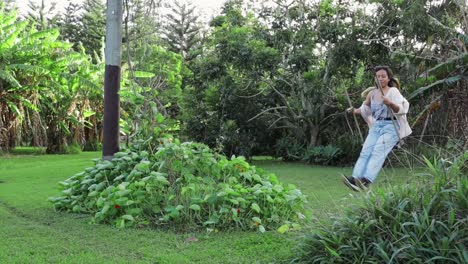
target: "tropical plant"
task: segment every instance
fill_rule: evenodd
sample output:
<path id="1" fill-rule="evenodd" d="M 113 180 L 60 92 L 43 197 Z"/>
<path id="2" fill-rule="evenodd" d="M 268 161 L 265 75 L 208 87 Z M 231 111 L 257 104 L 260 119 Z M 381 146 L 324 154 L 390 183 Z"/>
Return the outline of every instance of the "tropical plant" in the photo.
<path id="1" fill-rule="evenodd" d="M 182 119 L 184 123 L 183 132 L 191 139 L 203 142 L 229 155 L 234 154 L 251 155 L 257 148 L 263 150 L 271 148 L 270 140 L 273 133 L 267 129 L 269 120 L 258 118 L 254 121 L 249 122 L 249 117 L 255 116 L 259 110 L 259 106 L 271 101 L 271 98 L 256 96 L 266 89 L 266 83 L 261 81 L 262 77 L 275 68 L 279 60 L 279 53 L 268 45 L 261 35 L 256 33 L 257 21 L 252 15 L 243 16 L 239 4 L 234 1 L 229 1 L 226 5 L 222 14 L 211 22 L 213 29 L 212 40 L 206 42 L 211 46 L 203 49 L 206 56 L 199 56 L 190 63 L 189 67 L 193 74 L 186 79 L 184 98 L 182 106 Z"/>
<path id="2" fill-rule="evenodd" d="M 66 152 L 67 144 L 73 142 L 84 143 L 79 137 L 80 133 L 74 133 L 84 126 L 86 118 L 96 111 L 89 103 L 89 99 L 99 97 L 100 92 L 98 76 L 95 74 L 99 69 L 92 65 L 89 58 L 81 52 L 74 52 L 71 48 L 71 44 L 58 40 L 59 32 L 55 29 L 39 31 L 28 21 L 18 21 L 15 12 L 7 14 L 0 11 L 0 38 L 2 42 L 0 49 L 2 55 L 0 66 L 0 101 L 2 129 L 0 139 L 0 148 L 10 150 L 20 139 L 25 139 L 37 146 L 47 144 L 49 153 Z M 39 139 L 40 135 L 45 137 Z"/>
<path id="3" fill-rule="evenodd" d="M 216 154 L 205 145 L 191 142 L 181 143 L 167 134 L 162 134 L 161 138 L 151 138 L 146 141 L 134 141 L 130 148 L 116 154 L 112 161 L 96 160 L 96 165 L 85 170 L 60 183 L 62 195 L 49 199 L 58 210 L 90 213 L 94 215 L 93 221 L 110 223 L 120 227 L 148 225 L 158 227 L 228 229 L 226 228 L 256 229 L 262 232 L 268 229 L 274 229 L 284 224 L 297 223 L 302 216 L 303 205 L 306 197 L 294 186 L 281 184 L 275 176 L 247 163 L 244 158 L 234 156 L 229 159 L 222 155 Z"/>
<path id="4" fill-rule="evenodd" d="M 61 53 L 57 52 L 55 57 L 51 58 L 54 62 L 51 72 L 53 76 L 49 84 L 50 90 L 42 95 L 42 99 L 41 113 L 47 126 L 48 142 L 47 149 L 47 153 L 63 153 L 67 152 L 66 146 L 70 143 L 77 143 L 82 146 L 86 144 L 85 139 L 84 128 L 86 124 L 93 126 L 92 124 L 86 123 L 86 119 L 98 112 L 100 108 L 92 108 L 92 106 L 98 107 L 103 105 L 94 101 L 102 101 L 102 93 L 100 77 L 102 73 L 99 66 L 93 65 L 89 56 L 85 54 L 83 50 L 79 53 L 72 51 L 71 44 L 67 44 L 65 49 Z"/>
<path id="5" fill-rule="evenodd" d="M 4 150 L 8 150 L 14 147 L 18 138 L 18 133 L 25 116 L 26 108 L 34 111 L 38 111 L 38 104 L 39 90 L 34 82 L 42 79 L 48 73 L 46 68 L 42 67 L 41 63 L 33 63 L 35 60 L 40 62 L 47 57 L 39 53 L 47 49 L 49 54 L 51 50 L 50 46 L 42 48 L 39 44 L 41 38 L 45 35 L 51 35 L 51 32 L 38 32 L 34 29 L 29 29 L 29 21 L 18 21 L 16 11 L 13 11 L 8 13 L 4 12 L 4 3 L 0 5 L 0 102 L 0 149 Z M 38 123 L 33 120 L 31 130 L 36 131 L 40 134 L 41 130 L 37 128 Z"/>
<path id="6" fill-rule="evenodd" d="M 396 186 L 389 189 L 380 189 L 369 192 L 363 197 L 362 203 L 350 207 L 344 215 L 334 217 L 331 221 L 325 224 L 317 223 L 309 233 L 304 237 L 301 254 L 297 262 L 316 263 L 399 263 L 416 262 L 466 263 L 468 259 L 466 252 L 468 232 L 468 218 L 465 212 L 468 210 L 468 184 L 467 169 L 468 151 L 451 161 L 443 160 L 426 161 L 428 172 L 420 182 L 414 182 L 404 186 Z"/>
<path id="7" fill-rule="evenodd" d="M 174 135 L 179 129 L 179 124 L 176 119 L 179 112 L 179 104 L 182 92 L 182 75 L 184 70 L 181 56 L 175 53 L 168 51 L 161 47 L 155 45 L 149 50 L 145 50 L 146 62 L 133 65 L 134 69 L 129 69 L 127 64 L 124 65 L 124 79 L 120 94 L 122 98 L 122 115 L 121 124 L 122 132 L 127 136 L 128 140 L 135 139 L 146 139 L 153 136 L 159 136 L 158 125 L 162 124 L 161 120 L 164 120 L 164 128 L 160 131 L 171 131 Z"/>
<path id="8" fill-rule="evenodd" d="M 302 160 L 313 164 L 322 164 L 326 165 L 329 164 L 337 159 L 340 155 L 342 151 L 338 148 L 334 146 L 330 145 L 326 145 L 328 146 L 321 146 L 309 147 L 305 149 Z"/>

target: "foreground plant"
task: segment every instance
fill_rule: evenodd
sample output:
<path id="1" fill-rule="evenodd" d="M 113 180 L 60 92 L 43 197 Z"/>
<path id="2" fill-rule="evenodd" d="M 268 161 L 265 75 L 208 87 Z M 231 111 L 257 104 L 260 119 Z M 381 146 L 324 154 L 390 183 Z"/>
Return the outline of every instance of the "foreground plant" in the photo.
<path id="1" fill-rule="evenodd" d="M 453 162 L 443 161 L 427 162 L 430 174 L 426 182 L 406 186 L 394 187 L 389 190 L 378 190 L 374 193 L 369 193 L 363 198 L 363 203 L 350 209 L 346 215 L 335 217 L 330 225 L 321 225 L 304 237 L 301 255 L 297 260 L 301 262 L 314 263 L 468 263 L 468 256 L 467 251 L 468 241 L 468 182 L 466 162 L 468 158 L 468 151 Z"/>
<path id="2" fill-rule="evenodd" d="M 233 157 L 229 159 L 222 155 L 215 153 L 205 145 L 191 142 L 181 143 L 172 137 L 156 140 L 138 141 L 129 148 L 116 154 L 112 161 L 95 160 L 96 165 L 85 170 L 60 183 L 62 196 L 50 198 L 56 209 L 61 210 L 94 214 L 93 221 L 100 223 L 110 223 L 120 227 L 137 225 L 166 226 L 170 225 L 178 227 L 220 229 L 230 228 L 249 229 L 257 229 L 262 232 L 286 224 L 297 227 L 297 223 L 301 218 L 305 196 L 293 185 L 286 186 L 280 183 L 275 175 L 247 163 L 243 157 Z"/>

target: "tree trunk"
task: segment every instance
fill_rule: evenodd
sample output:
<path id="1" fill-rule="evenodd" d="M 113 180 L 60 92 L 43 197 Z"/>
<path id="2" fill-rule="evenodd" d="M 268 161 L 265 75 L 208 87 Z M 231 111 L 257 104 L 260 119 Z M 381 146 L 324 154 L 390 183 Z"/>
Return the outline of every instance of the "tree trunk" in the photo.
<path id="1" fill-rule="evenodd" d="M 309 130 L 309 142 L 308 146 L 310 147 L 314 147 L 319 145 L 320 142 L 319 141 L 320 128 L 317 126 L 311 126 Z"/>
<path id="2" fill-rule="evenodd" d="M 10 111 L 7 105 L 0 105 L 0 150 L 5 151 L 9 151 L 15 147 L 16 140 L 17 136 L 16 133 L 19 123 L 17 117 L 12 113 Z"/>
<path id="3" fill-rule="evenodd" d="M 47 143 L 48 141 L 46 152 L 48 154 L 61 154 L 66 153 L 67 148 L 66 150 L 67 144 L 66 139 L 62 133 L 61 133 L 57 123 L 54 121 L 48 124 L 47 137 Z"/>

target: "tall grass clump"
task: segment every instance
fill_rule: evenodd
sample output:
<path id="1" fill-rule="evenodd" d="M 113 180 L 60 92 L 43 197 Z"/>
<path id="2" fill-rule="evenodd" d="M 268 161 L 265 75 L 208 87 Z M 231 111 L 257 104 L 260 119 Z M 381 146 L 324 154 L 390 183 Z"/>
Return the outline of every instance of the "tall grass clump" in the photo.
<path id="1" fill-rule="evenodd" d="M 93 214 L 93 223 L 110 223 L 118 227 L 141 226 L 220 229 L 233 228 L 245 230 L 252 229 L 263 231 L 285 225 L 296 226 L 302 214 L 305 197 L 295 186 L 281 184 L 275 175 L 250 165 L 243 157 L 226 157 L 216 153 L 203 144 L 188 142 L 182 143 L 172 137 L 143 141 L 137 141 L 127 149 L 117 153 L 112 161 L 95 160 L 96 165 L 85 170 L 60 183 L 61 196 L 50 198 L 56 209 L 81 213 Z"/>
<path id="2" fill-rule="evenodd" d="M 430 161 L 426 159 L 428 173 L 423 180 L 404 186 L 396 186 L 389 189 L 379 189 L 373 192 L 369 192 L 363 197 L 362 202 L 350 207 L 344 215 L 333 218 L 329 224 L 317 224 L 304 238 L 301 250 L 301 255 L 297 258 L 297 262 L 312 263 L 468 263 L 468 182 L 467 169 L 468 151 L 453 161 L 439 160 Z"/>

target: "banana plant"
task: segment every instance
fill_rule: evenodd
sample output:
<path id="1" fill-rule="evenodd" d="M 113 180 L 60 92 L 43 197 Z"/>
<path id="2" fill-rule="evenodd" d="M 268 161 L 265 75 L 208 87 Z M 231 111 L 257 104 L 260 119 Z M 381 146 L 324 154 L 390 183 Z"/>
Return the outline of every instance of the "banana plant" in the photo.
<path id="1" fill-rule="evenodd" d="M 30 131 L 47 131 L 47 138 L 35 141 L 47 142 L 49 152 L 63 152 L 68 143 L 80 138 L 78 131 L 82 130 L 86 119 L 91 117 L 90 113 L 99 112 L 99 103 L 93 103 L 102 101 L 102 91 L 99 79 L 99 66 L 92 64 L 89 56 L 85 55 L 83 50 L 76 52 L 72 50 L 72 44 L 58 40 L 59 34 L 58 29 L 51 29 L 38 31 L 30 21 L 18 21 L 16 11 L 6 12 L 3 3 L 0 7 L 0 150 L 8 150 L 14 147 L 23 133 Z M 32 118 L 39 120 L 28 120 Z"/>
<path id="2" fill-rule="evenodd" d="M 28 99 L 36 92 L 31 89 L 31 85 L 38 77 L 46 72 L 43 68 L 30 63 L 34 57 L 36 46 L 34 42 L 38 35 L 31 32 L 27 32 L 28 22 L 24 21 L 18 21 L 16 11 L 6 12 L 2 3 L 0 6 L 0 150 L 8 150 L 14 147 L 17 137 L 17 132 L 24 118 L 25 109 L 28 108 L 34 111 L 38 110 L 37 106 Z"/>

